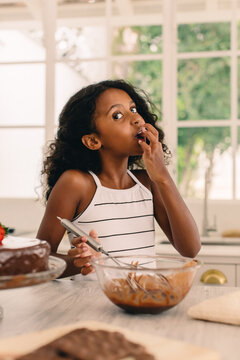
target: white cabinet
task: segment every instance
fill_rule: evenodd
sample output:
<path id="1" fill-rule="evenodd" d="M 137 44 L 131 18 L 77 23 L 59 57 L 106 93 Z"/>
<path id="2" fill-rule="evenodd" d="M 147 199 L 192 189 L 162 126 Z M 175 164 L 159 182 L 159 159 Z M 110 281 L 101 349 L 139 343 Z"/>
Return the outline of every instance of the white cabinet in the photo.
<path id="1" fill-rule="evenodd" d="M 200 280 L 202 276 L 206 278 L 212 277 L 211 280 L 222 278 L 224 275 L 226 278 L 226 282 L 216 286 L 240 286 L 240 245 L 236 246 L 226 245 L 221 246 L 215 245 L 203 245 L 199 253 L 196 258 L 200 260 L 203 264 L 199 269 L 196 275 L 194 282 L 195 285 L 208 285 L 208 283 L 202 283 Z M 158 239 L 156 239 L 156 250 L 157 254 L 162 255 L 179 255 L 172 245 L 158 242 Z M 211 282 L 209 285 L 213 285 Z"/>

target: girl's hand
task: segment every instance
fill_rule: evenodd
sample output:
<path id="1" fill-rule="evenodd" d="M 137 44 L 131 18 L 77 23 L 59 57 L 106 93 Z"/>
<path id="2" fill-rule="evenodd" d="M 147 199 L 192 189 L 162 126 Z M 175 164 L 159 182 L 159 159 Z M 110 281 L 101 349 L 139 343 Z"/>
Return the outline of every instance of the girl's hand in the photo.
<path id="1" fill-rule="evenodd" d="M 143 151 L 143 156 L 142 154 L 143 161 L 146 167 L 146 170 L 151 180 L 154 182 L 160 181 L 164 179 L 164 175 L 167 172 L 164 161 L 164 156 L 161 142 L 159 142 L 158 137 L 158 132 L 150 123 L 145 123 L 144 126 L 146 130 L 142 133 L 144 137 L 150 141 L 148 145 L 143 139 L 138 141 Z"/>
<path id="2" fill-rule="evenodd" d="M 87 238 L 83 236 L 84 237 L 80 236 L 79 237 L 73 238 L 72 243 L 75 247 L 75 248 L 69 250 L 68 253 L 69 256 L 74 258 L 74 265 L 81 268 L 81 273 L 82 275 L 86 275 L 94 271 L 93 267 L 89 262 L 90 259 L 101 256 L 101 253 L 97 252 L 90 247 L 86 244 Z M 94 230 L 89 231 L 89 235 L 99 242 L 97 234 Z"/>

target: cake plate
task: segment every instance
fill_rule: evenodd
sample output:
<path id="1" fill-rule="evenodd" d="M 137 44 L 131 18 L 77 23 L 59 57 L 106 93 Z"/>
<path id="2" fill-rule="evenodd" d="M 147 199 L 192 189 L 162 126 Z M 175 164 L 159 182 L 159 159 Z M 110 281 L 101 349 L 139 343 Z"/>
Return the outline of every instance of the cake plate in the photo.
<path id="1" fill-rule="evenodd" d="M 11 289 L 15 288 L 35 285 L 50 281 L 56 278 L 62 274 L 66 267 L 66 262 L 62 259 L 57 257 L 49 256 L 48 266 L 49 264 L 49 270 L 33 273 L 18 275 L 0 276 L 0 290 L 7 289 Z M 0 320 L 3 316 L 3 310 L 0 305 Z"/>

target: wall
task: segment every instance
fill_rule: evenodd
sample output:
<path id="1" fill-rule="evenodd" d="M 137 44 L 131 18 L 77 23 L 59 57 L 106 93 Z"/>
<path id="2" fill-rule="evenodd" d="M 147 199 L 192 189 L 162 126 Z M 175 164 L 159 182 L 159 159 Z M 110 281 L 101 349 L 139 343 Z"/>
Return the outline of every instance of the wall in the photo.
<path id="1" fill-rule="evenodd" d="M 0 222 L 4 224 L 4 225 L 8 227 L 12 227 L 16 229 L 16 235 L 20 235 L 27 232 L 32 233 L 36 235 L 37 230 L 40 224 L 44 211 L 44 204 L 40 203 L 41 202 L 36 200 L 30 199 L 0 199 Z"/>

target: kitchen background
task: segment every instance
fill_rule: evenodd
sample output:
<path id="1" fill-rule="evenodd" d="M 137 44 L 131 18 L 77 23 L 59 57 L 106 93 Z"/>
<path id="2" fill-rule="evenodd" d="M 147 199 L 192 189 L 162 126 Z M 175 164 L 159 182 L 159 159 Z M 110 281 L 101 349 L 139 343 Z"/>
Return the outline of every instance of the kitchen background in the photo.
<path id="1" fill-rule="evenodd" d="M 0 222 L 16 229 L 16 234 L 36 234 L 44 210 L 40 177 L 41 166 L 46 144 L 54 138 L 59 114 L 65 102 L 78 89 L 90 83 L 108 78 L 125 78 L 146 91 L 156 105 L 160 123 L 166 134 L 166 141 L 173 154 L 169 169 L 197 222 L 201 235 L 220 235 L 225 231 L 240 231 L 240 105 L 240 1 L 234 0 L 28 0 L 21 1 L 0 0 Z"/>

